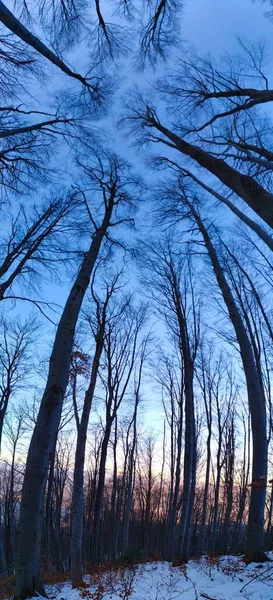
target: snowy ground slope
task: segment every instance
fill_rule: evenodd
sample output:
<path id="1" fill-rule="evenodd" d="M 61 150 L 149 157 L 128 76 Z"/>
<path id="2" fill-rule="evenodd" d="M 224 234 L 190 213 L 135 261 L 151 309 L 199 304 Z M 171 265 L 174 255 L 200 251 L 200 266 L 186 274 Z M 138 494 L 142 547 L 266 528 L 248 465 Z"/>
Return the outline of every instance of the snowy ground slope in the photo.
<path id="1" fill-rule="evenodd" d="M 141 600 L 204 600 L 235 600 L 239 599 L 260 600 L 273 600 L 273 564 L 253 565 L 246 567 L 242 561 L 234 557 L 225 557 L 220 559 L 219 564 L 213 564 L 204 558 L 199 561 L 190 561 L 185 568 L 173 567 L 169 563 L 163 562 L 150 563 L 130 569 L 106 573 L 98 578 L 96 582 L 90 581 L 91 585 L 82 590 L 72 590 L 71 585 L 67 583 L 57 589 L 50 586 L 48 590 L 49 597 L 58 600 L 79 600 L 83 598 L 89 600 Z"/>

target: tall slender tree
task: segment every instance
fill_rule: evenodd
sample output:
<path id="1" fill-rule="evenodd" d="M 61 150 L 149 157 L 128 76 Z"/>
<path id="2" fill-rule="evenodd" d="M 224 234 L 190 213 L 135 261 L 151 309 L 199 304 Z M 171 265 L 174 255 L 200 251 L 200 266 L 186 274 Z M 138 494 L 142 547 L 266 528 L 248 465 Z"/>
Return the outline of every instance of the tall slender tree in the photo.
<path id="1" fill-rule="evenodd" d="M 249 408 L 251 416 L 252 436 L 252 487 L 248 521 L 248 530 L 246 550 L 246 560 L 259 560 L 265 559 L 264 550 L 264 516 L 267 472 L 267 446 L 266 413 L 264 398 L 260 385 L 260 380 L 251 345 L 241 314 L 233 295 L 232 290 L 225 275 L 209 233 L 193 203 L 182 194 L 181 200 L 190 212 L 203 238 L 220 289 L 236 334 L 237 341 L 239 346 L 247 385 Z"/>
<path id="2" fill-rule="evenodd" d="M 101 357 L 103 351 L 109 307 L 111 299 L 118 289 L 118 283 L 120 276 L 119 272 L 110 282 L 106 282 L 105 296 L 102 301 L 96 294 L 94 288 L 94 279 L 92 283 L 92 296 L 96 307 L 95 314 L 95 324 L 91 320 L 91 325 L 95 339 L 95 349 L 92 364 L 89 385 L 85 393 L 81 417 L 77 416 L 78 421 L 77 434 L 77 440 L 75 458 L 73 482 L 72 509 L 72 519 L 71 542 L 70 548 L 71 556 L 72 586 L 77 587 L 82 581 L 81 575 L 82 567 L 82 561 L 81 554 L 83 531 L 83 522 L 84 508 L 83 503 L 84 481 L 84 474 L 85 452 L 89 419 L 93 399 L 97 380 Z"/>
<path id="3" fill-rule="evenodd" d="M 113 310 L 113 318 L 109 319 L 106 329 L 104 341 L 104 352 L 105 350 L 104 362 L 106 369 L 106 375 L 102 377 L 102 382 L 105 389 L 105 425 L 101 451 L 100 463 L 94 510 L 94 521 L 92 537 L 92 559 L 95 564 L 102 560 L 100 549 L 99 541 L 101 514 L 105 479 L 107 452 L 113 423 L 120 407 L 129 389 L 137 355 L 139 348 L 139 339 L 145 319 L 145 309 L 140 307 L 137 312 L 132 305 L 132 299 L 127 297 Z"/>

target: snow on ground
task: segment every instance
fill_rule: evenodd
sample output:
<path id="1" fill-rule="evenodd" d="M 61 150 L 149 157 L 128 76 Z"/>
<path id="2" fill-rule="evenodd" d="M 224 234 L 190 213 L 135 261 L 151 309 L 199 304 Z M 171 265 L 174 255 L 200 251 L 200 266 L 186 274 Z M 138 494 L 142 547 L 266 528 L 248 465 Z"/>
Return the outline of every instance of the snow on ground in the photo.
<path id="1" fill-rule="evenodd" d="M 87 587 L 80 590 L 72 590 L 71 585 L 67 584 L 47 587 L 49 598 L 59 600 L 200 600 L 244 600 L 273 600 L 273 564 L 267 563 L 260 565 L 252 564 L 247 567 L 238 557 L 226 556 L 214 561 L 204 558 L 198 561 L 191 561 L 183 567 L 172 567 L 170 563 L 164 562 L 156 562 L 144 564 L 128 569 L 122 569 L 86 578 Z"/>

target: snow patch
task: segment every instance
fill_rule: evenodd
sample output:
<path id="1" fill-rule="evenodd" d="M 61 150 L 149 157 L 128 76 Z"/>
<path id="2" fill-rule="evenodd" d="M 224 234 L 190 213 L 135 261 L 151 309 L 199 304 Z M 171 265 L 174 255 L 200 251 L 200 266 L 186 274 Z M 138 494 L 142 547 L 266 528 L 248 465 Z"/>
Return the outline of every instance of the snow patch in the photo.
<path id="1" fill-rule="evenodd" d="M 99 575 L 91 575 L 86 577 L 86 587 L 81 589 L 72 589 L 70 582 L 60 586 L 47 586 L 48 597 L 57 600 L 130 600 L 182 600 L 244 600 L 273 600 L 273 563 L 253 564 L 246 566 L 240 558 L 232 556 L 226 556 L 213 560 L 205 558 L 189 561 L 189 563 L 180 567 L 174 567 L 168 562 L 157 562 L 140 565 L 134 567 L 107 572 Z"/>

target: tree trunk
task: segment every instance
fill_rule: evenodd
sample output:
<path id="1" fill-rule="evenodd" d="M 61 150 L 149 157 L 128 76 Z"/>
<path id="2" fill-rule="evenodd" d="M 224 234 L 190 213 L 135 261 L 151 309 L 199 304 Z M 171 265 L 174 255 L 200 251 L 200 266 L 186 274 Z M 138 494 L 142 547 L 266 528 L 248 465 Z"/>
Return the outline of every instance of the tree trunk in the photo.
<path id="1" fill-rule="evenodd" d="M 162 541 L 162 520 L 161 507 L 162 509 L 164 494 L 163 496 L 164 484 L 164 473 L 165 469 L 166 449 L 166 422 L 164 421 L 163 437 L 162 444 L 162 461 L 160 477 L 159 495 L 157 515 L 157 532 L 155 548 L 156 553 L 159 554 L 159 550 L 162 556 L 164 548 Z"/>
<path id="2" fill-rule="evenodd" d="M 11 12 L 1 0 L 0 2 L 0 20 L 8 29 L 25 43 L 33 48 L 67 75 L 80 81 L 83 85 L 88 86 L 88 84 L 84 77 L 73 71 L 38 38 L 29 31 Z M 90 84 L 90 90 L 92 87 Z"/>
<path id="3" fill-rule="evenodd" d="M 219 401 L 218 390 L 216 388 L 216 406 L 217 412 L 218 434 L 217 446 L 216 467 L 216 477 L 214 495 L 214 499 L 213 518 L 212 522 L 211 543 L 211 549 L 214 554 L 217 548 L 218 526 L 219 514 L 218 516 L 219 506 L 220 492 L 221 474 L 223 465 L 223 461 L 221 461 L 222 448 L 223 434 L 223 425 L 221 421 L 221 413 L 222 413 Z"/>
<path id="4" fill-rule="evenodd" d="M 16 444 L 14 444 L 12 456 L 11 468 L 10 477 L 9 503 L 10 517 L 10 538 L 11 560 L 11 573 L 13 574 L 15 573 L 16 555 L 15 527 L 15 499 L 14 486 L 15 466 Z"/>
<path id="5" fill-rule="evenodd" d="M 263 242 L 273 251 L 273 240 L 272 236 L 268 234 L 266 230 L 258 223 L 247 216 L 245 212 L 241 211 L 238 207 L 227 198 L 221 194 L 215 191 L 214 189 L 207 185 L 201 180 L 194 175 L 189 170 L 183 169 L 184 173 L 189 175 L 197 184 L 219 200 L 223 203 L 240 219 L 261 238 Z"/>
<path id="6" fill-rule="evenodd" d="M 207 231 L 200 217 L 190 202 L 186 201 L 203 237 L 222 295 L 235 331 L 241 355 L 246 380 L 252 429 L 252 449 L 253 453 L 252 466 L 252 485 L 248 524 L 246 551 L 246 560 L 261 560 L 264 556 L 264 514 L 266 490 L 267 464 L 267 456 L 268 450 L 266 426 L 266 412 L 263 395 L 261 391 L 259 378 L 251 345 L 246 332 L 245 327 L 220 263 Z"/>
<path id="7" fill-rule="evenodd" d="M 101 519 L 101 512 L 103 500 L 105 477 L 105 472 L 107 455 L 108 445 L 110 437 L 113 418 L 112 418 L 107 422 L 104 437 L 102 444 L 100 464 L 99 471 L 99 475 L 96 495 L 94 511 L 94 521 L 92 539 L 92 547 L 91 554 L 93 564 L 98 564 L 101 558 L 100 553 L 99 542 Z"/>
<path id="8" fill-rule="evenodd" d="M 242 479 L 242 483 L 240 493 L 239 505 L 235 529 L 232 542 L 232 545 L 236 552 L 241 552 L 241 545 L 238 543 L 240 538 L 241 526 L 243 519 L 245 510 L 247 494 L 247 483 L 249 475 L 250 467 L 250 419 L 248 415 L 247 431 L 243 420 L 244 432 L 244 449 L 243 456 Z"/>
<path id="9" fill-rule="evenodd" d="M 3 432 L 4 418 L 4 414 L 5 416 L 4 410 L 1 410 L 0 408 L 0 457 L 1 455 L 1 450 L 2 436 Z"/>
<path id="10" fill-rule="evenodd" d="M 273 505 L 273 485 L 271 484 L 270 500 L 268 516 L 268 521 L 266 533 L 266 545 L 268 550 L 270 550 L 271 549 L 270 544 L 272 533 L 272 525 Z"/>
<path id="11" fill-rule="evenodd" d="M 133 496 L 133 487 L 134 465 L 135 450 L 136 446 L 137 436 L 137 412 L 140 399 L 139 394 L 140 382 L 141 378 L 142 364 L 140 368 L 139 379 L 139 384 L 135 394 L 135 404 L 133 418 L 133 435 L 132 446 L 129 453 L 128 478 L 127 496 L 125 505 L 124 520 L 123 531 L 123 535 L 122 552 L 124 553 L 128 550 L 129 544 L 129 527 Z"/>
<path id="12" fill-rule="evenodd" d="M 53 486 L 54 480 L 54 469 L 56 448 L 57 440 L 56 436 L 54 447 L 51 458 L 50 465 L 47 487 L 47 491 L 45 511 L 45 548 L 46 568 L 50 571 L 52 568 L 52 548 L 53 544 L 52 533 L 53 533 L 52 504 Z"/>
<path id="13" fill-rule="evenodd" d="M 171 429 L 170 436 L 170 479 L 169 484 L 168 503 L 168 507 L 166 523 L 165 531 L 164 552 L 164 557 L 168 560 L 171 551 L 170 546 L 175 542 L 170 539 L 171 524 L 173 519 L 173 511 L 174 505 L 173 501 L 175 476 L 174 478 L 175 470 L 175 442 L 174 419 L 174 408 L 172 404 L 171 422 L 170 425 Z"/>
<path id="14" fill-rule="evenodd" d="M 206 470 L 204 490 L 203 499 L 202 512 L 201 525 L 199 537 L 199 551 L 201 555 L 204 550 L 205 530 L 206 524 L 207 510 L 208 496 L 210 476 L 211 449 L 211 438 L 212 434 L 211 429 L 211 425 L 210 423 L 207 439 L 206 445 L 207 449 L 206 464 Z"/>
<path id="15" fill-rule="evenodd" d="M 210 355 L 208 362 L 208 367 L 206 367 L 206 360 L 204 354 L 204 348 L 201 346 L 201 370 L 200 377 L 198 377 L 198 371 L 196 374 L 201 388 L 205 406 L 206 422 L 208 433 L 206 443 L 206 466 L 205 481 L 203 495 L 201 520 L 199 532 L 198 547 L 198 553 L 202 555 L 204 548 L 206 524 L 208 511 L 208 505 L 207 507 L 208 500 L 210 479 L 211 457 L 212 420 L 212 386 L 210 364 Z"/>
<path id="16" fill-rule="evenodd" d="M 152 451 L 151 446 L 148 446 L 148 450 L 149 454 L 147 458 L 149 462 L 147 467 L 148 471 L 148 486 L 147 488 L 146 499 L 144 517 L 144 554 L 145 558 L 149 557 L 149 550 L 150 534 L 151 522 L 150 518 L 151 506 L 151 502 L 152 480 Z"/>
<path id="17" fill-rule="evenodd" d="M 4 576 L 6 576 L 8 572 L 7 570 L 7 566 L 5 553 L 4 542 L 3 530 L 2 519 L 2 514 L 1 516 L 2 511 L 1 502 L 0 505 L 0 574 Z"/>
<path id="18" fill-rule="evenodd" d="M 194 365 L 194 357 L 191 350 L 187 324 L 179 286 L 175 272 L 171 265 L 171 269 L 173 280 L 173 292 L 179 330 L 179 339 L 184 380 L 183 380 L 185 399 L 185 439 L 184 462 L 183 495 L 182 510 L 180 524 L 180 542 L 179 557 L 184 561 L 188 560 L 190 537 L 190 531 L 192 516 L 195 490 L 196 468 L 196 446 L 195 413 L 193 387 Z M 197 347 L 197 339 L 194 340 L 195 354 Z"/>
<path id="19" fill-rule="evenodd" d="M 77 433 L 77 441 L 75 459 L 73 482 L 72 507 L 72 525 L 70 549 L 71 557 L 72 587 L 78 587 L 82 582 L 81 571 L 82 573 L 82 548 L 83 526 L 84 505 L 83 500 L 84 474 L 85 453 L 86 447 L 87 432 L 91 408 L 95 390 L 99 365 L 103 347 L 103 339 L 105 320 L 101 323 L 100 329 L 97 336 L 95 353 L 93 361 L 89 387 L 85 394 L 83 410 Z"/>
<path id="20" fill-rule="evenodd" d="M 188 560 L 190 537 L 190 530 L 192 517 L 195 482 L 196 460 L 196 444 L 195 421 L 194 407 L 193 386 L 193 370 L 192 365 L 190 366 L 185 364 L 185 441 L 184 464 L 183 495 L 183 499 L 181 519 L 181 535 L 180 558 L 184 561 Z"/>
<path id="21" fill-rule="evenodd" d="M 173 560 L 174 556 L 175 546 L 175 533 L 177 516 L 178 500 L 180 486 L 181 480 L 181 468 L 182 446 L 183 424 L 183 407 L 182 384 L 181 386 L 181 395 L 179 405 L 179 419 L 176 444 L 177 443 L 176 465 L 175 474 L 175 482 L 169 519 L 168 523 L 167 540 L 168 538 L 167 556 L 167 560 Z"/>
<path id="22" fill-rule="evenodd" d="M 117 445 L 118 441 L 117 420 L 117 416 L 115 419 L 115 428 L 113 448 L 113 479 L 111 497 L 111 507 L 110 514 L 112 534 L 112 541 L 110 550 L 109 555 L 109 560 L 115 561 L 116 557 L 116 540 L 118 532 L 117 529 L 117 518 L 120 520 L 121 516 L 117 514 L 116 510 L 117 498 L 117 475 L 118 471 L 117 458 Z"/>
<path id="23" fill-rule="evenodd" d="M 163 134 L 173 143 L 170 145 L 186 156 L 188 156 L 201 166 L 214 175 L 225 185 L 236 194 L 244 200 L 253 211 L 272 228 L 273 227 L 272 204 L 273 196 L 250 176 L 239 172 L 222 159 L 215 157 L 208 152 L 199 147 L 187 142 L 171 131 L 156 120 L 148 117 L 146 121 Z M 160 139 L 163 143 L 165 139 Z"/>
<path id="24" fill-rule="evenodd" d="M 223 528 L 222 541 L 221 553 L 227 554 L 229 550 L 229 532 L 230 522 L 233 500 L 234 465 L 235 449 L 234 426 L 234 413 L 231 418 L 231 422 L 228 429 L 227 433 L 226 452 L 224 463 L 225 463 L 225 504 L 226 508 L 224 518 Z"/>
<path id="25" fill-rule="evenodd" d="M 45 591 L 41 582 L 40 571 L 41 537 L 46 483 L 48 469 L 61 417 L 63 400 L 68 382 L 70 361 L 73 344 L 75 328 L 85 293 L 89 284 L 91 274 L 100 250 L 101 245 L 109 224 L 114 204 L 114 193 L 108 204 L 102 224 L 96 231 L 88 252 L 86 253 L 75 282 L 68 297 L 57 331 L 51 356 L 47 382 L 29 449 L 23 486 L 18 534 L 18 553 L 16 587 L 16 597 L 21 600 L 39 593 L 45 596 Z"/>

